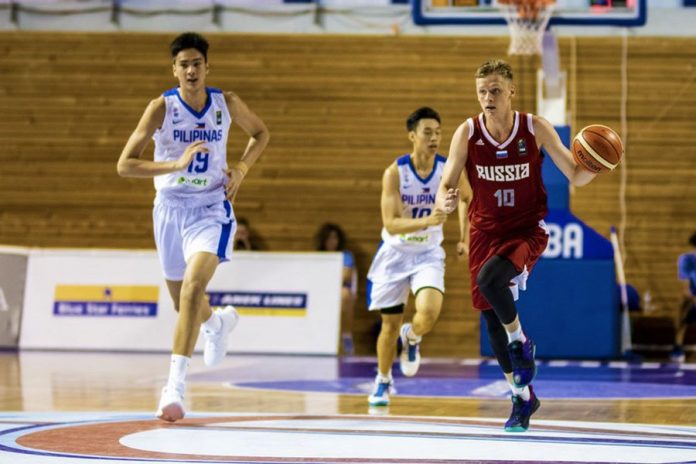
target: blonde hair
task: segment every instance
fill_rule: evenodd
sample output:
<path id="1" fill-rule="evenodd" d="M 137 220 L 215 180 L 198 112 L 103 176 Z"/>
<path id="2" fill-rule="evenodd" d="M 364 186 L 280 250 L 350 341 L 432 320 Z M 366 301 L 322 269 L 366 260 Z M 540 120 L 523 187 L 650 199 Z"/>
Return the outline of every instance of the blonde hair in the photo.
<path id="1" fill-rule="evenodd" d="M 513 73 L 512 68 L 508 62 L 498 59 L 494 59 L 486 62 L 481 65 L 477 70 L 475 74 L 475 78 L 483 78 L 493 74 L 497 74 L 511 81 L 513 80 Z"/>

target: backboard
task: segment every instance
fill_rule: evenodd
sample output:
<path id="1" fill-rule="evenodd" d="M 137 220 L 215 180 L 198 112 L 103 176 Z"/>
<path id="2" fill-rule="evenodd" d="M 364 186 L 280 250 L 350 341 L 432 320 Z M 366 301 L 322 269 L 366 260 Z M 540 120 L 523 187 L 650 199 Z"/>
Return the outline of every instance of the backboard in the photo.
<path id="1" fill-rule="evenodd" d="M 557 0 L 550 21 L 550 25 L 618 26 L 625 27 L 643 26 L 646 21 L 646 6 L 647 0 Z M 459 24 L 470 25 L 505 25 L 505 19 L 496 7 L 496 0 L 412 0 L 412 11 L 414 22 L 419 25 L 455 25 Z"/>

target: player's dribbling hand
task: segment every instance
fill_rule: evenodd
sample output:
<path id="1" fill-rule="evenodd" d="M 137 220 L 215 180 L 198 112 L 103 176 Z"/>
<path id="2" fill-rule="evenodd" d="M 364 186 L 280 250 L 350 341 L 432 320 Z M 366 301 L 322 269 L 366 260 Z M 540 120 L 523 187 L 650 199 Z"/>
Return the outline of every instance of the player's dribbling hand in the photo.
<path id="1" fill-rule="evenodd" d="M 444 205 L 444 213 L 448 214 L 452 213 L 457 207 L 459 199 L 460 192 L 458 188 L 454 189 L 450 188 L 447 192 L 444 202 L 443 207 Z"/>
<path id="2" fill-rule="evenodd" d="M 204 147 L 205 141 L 197 141 L 189 145 L 179 159 L 175 163 L 176 170 L 182 170 L 187 168 L 197 153 L 208 153 L 208 149 L 205 145 Z"/>
<path id="3" fill-rule="evenodd" d="M 432 226 L 443 224 L 447 219 L 447 214 L 442 210 L 438 208 L 434 209 L 430 216 L 428 216 L 431 227 Z"/>

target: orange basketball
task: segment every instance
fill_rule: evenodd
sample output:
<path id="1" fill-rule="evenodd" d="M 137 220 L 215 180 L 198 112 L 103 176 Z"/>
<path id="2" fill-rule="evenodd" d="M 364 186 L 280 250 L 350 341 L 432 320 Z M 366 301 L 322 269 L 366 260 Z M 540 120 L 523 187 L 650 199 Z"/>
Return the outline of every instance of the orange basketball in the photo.
<path id="1" fill-rule="evenodd" d="M 613 170 L 620 162 L 624 152 L 622 140 L 616 132 L 607 126 L 599 125 L 591 125 L 584 128 L 574 137 L 572 145 L 572 153 L 574 158 L 577 163 L 589 171 L 595 173 Z"/>

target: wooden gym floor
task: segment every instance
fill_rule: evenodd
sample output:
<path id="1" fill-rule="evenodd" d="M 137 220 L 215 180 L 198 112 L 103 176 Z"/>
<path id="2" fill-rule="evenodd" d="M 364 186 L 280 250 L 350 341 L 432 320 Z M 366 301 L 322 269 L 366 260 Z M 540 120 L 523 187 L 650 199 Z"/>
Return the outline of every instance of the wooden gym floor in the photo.
<path id="1" fill-rule="evenodd" d="M 397 392 L 388 408 L 369 408 L 366 399 L 374 374 L 374 358 L 229 355 L 219 368 L 205 369 L 199 355 L 193 360 L 186 397 L 187 419 L 171 425 L 154 419 L 154 410 L 167 374 L 168 354 L 44 352 L 0 353 L 0 460 L 1 464 L 193 462 L 351 462 L 410 463 L 492 462 L 696 462 L 696 364 L 553 361 L 541 361 L 535 387 L 542 404 L 527 433 L 504 433 L 502 426 L 511 409 L 507 389 L 494 362 L 479 359 L 461 360 L 425 359 L 418 376 L 404 379 L 394 368 Z"/>

